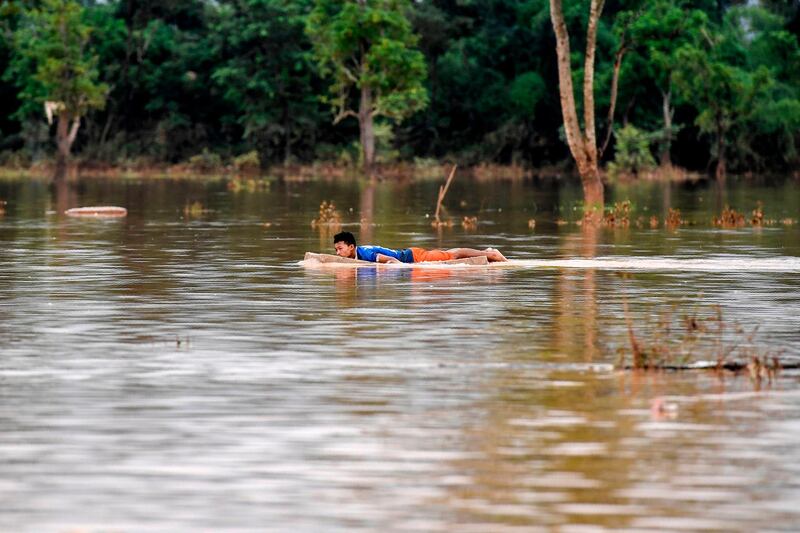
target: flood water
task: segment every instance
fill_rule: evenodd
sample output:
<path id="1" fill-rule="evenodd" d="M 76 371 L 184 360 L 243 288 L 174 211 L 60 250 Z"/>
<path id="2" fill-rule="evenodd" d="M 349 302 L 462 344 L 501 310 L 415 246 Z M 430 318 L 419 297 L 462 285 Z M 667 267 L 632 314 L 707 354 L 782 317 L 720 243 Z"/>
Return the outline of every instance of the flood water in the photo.
<path id="1" fill-rule="evenodd" d="M 747 376 L 701 372 L 643 373 L 615 370 L 619 350 L 629 348 L 624 308 L 641 338 L 658 334 L 657 317 L 668 311 L 704 314 L 718 305 L 725 319 L 727 343 L 748 342 L 792 361 L 800 357 L 800 191 L 798 182 L 616 186 L 609 191 L 609 203 L 630 199 L 641 228 L 582 230 L 574 222 L 581 190 L 563 182 L 455 180 L 445 202 L 456 225 L 439 233 L 430 226 L 439 181 L 365 183 L 357 181 L 284 181 L 86 179 L 57 189 L 38 179 L 1 179 L 0 198 L 7 202 L 0 224 L 0 531 L 30 532 L 247 531 L 401 531 L 452 532 L 652 530 L 795 531 L 800 520 L 800 374 L 786 369 L 774 382 L 757 384 Z M 359 241 L 393 247 L 495 247 L 520 263 L 513 268 L 367 269 L 311 269 L 297 265 L 305 251 L 332 251 L 329 232 L 310 227 L 323 200 L 332 200 Z M 709 222 L 727 204 L 748 215 L 760 200 L 767 219 L 796 221 L 762 228 L 718 229 Z M 65 208 L 114 204 L 130 210 L 126 219 L 92 220 L 64 217 Z M 676 230 L 649 227 L 649 217 L 663 218 L 668 207 L 678 208 L 688 224 Z M 477 215 L 478 227 L 466 230 L 457 221 Z"/>

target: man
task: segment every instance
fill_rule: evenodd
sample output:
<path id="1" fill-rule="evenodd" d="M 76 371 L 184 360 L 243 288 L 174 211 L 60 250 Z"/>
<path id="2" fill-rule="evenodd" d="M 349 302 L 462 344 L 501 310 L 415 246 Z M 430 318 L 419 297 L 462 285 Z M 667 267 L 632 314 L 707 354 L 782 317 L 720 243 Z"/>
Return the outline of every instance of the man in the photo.
<path id="1" fill-rule="evenodd" d="M 333 239 L 336 255 L 347 258 L 382 263 L 414 263 L 430 261 L 445 261 L 473 257 L 485 257 L 491 262 L 508 261 L 499 251 L 492 248 L 481 250 L 466 248 L 457 248 L 446 250 L 427 250 L 420 248 L 412 248 L 396 250 L 377 246 L 357 246 L 355 238 L 351 232 L 342 232 L 335 235 Z"/>

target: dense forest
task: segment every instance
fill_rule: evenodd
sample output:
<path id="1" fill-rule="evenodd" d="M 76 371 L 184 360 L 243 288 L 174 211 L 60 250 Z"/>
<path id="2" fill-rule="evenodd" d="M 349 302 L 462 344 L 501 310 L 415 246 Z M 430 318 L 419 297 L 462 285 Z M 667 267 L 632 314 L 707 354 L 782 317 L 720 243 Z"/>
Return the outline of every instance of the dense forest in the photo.
<path id="1" fill-rule="evenodd" d="M 374 144 L 374 162 L 452 160 L 465 164 L 491 163 L 543 167 L 570 162 L 560 105 L 556 44 L 548 0 L 111 0 L 106 2 L 61 0 L 11 0 L 0 5 L 0 165 L 23 167 L 67 152 L 86 164 L 129 166 L 178 163 L 199 156 L 214 163 L 256 153 L 261 165 L 320 161 L 355 164 L 363 157 L 365 141 Z M 663 163 L 705 172 L 720 164 L 734 172 L 784 172 L 800 163 L 800 3 L 793 1 L 730 2 L 722 0 L 608 0 L 597 25 L 594 85 L 597 144 L 604 167 L 632 171 Z M 572 72 L 577 81 L 582 77 L 589 1 L 564 2 L 563 15 L 570 32 Z"/>

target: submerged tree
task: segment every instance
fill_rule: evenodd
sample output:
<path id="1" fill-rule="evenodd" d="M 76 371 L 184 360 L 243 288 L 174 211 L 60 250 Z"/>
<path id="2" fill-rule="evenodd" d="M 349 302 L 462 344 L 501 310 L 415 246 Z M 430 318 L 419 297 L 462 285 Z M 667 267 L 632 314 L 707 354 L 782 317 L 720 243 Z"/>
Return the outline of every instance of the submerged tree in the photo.
<path id="1" fill-rule="evenodd" d="M 583 78 L 583 97 L 584 127 L 582 131 L 577 115 L 573 85 L 569 36 L 564 18 L 561 0 L 550 0 L 550 9 L 551 19 L 556 38 L 560 98 L 565 132 L 570 150 L 577 165 L 582 182 L 586 215 L 596 218 L 602 215 L 603 203 L 603 186 L 598 169 L 598 154 L 595 127 L 594 82 L 595 54 L 598 22 L 603 8 L 604 0 L 591 0 L 589 17 L 587 28 Z"/>
<path id="2" fill-rule="evenodd" d="M 28 11 L 14 36 L 14 55 L 10 69 L 21 89 L 19 96 L 23 103 L 19 113 L 25 115 L 32 115 L 43 104 L 49 119 L 56 117 L 57 170 L 56 177 L 63 176 L 82 118 L 89 110 L 102 108 L 105 104 L 108 86 L 98 81 L 97 58 L 89 52 L 88 47 L 91 28 L 82 21 L 83 8 L 77 2 L 70 0 L 44 0 L 39 8 Z"/>
<path id="3" fill-rule="evenodd" d="M 404 11 L 408 8 L 407 2 L 400 0 L 318 0 L 308 20 L 307 27 L 322 74 L 333 79 L 330 89 L 331 96 L 325 100 L 333 105 L 336 113 L 334 124 L 349 116 L 358 118 L 364 168 L 369 175 L 375 159 L 375 142 L 374 119 L 379 116 L 400 120 L 425 107 L 428 100 L 427 92 L 423 85 L 426 74 L 426 66 L 423 54 L 415 48 L 417 41 Z M 357 112 L 352 104 L 353 93 L 357 93 L 358 103 Z"/>

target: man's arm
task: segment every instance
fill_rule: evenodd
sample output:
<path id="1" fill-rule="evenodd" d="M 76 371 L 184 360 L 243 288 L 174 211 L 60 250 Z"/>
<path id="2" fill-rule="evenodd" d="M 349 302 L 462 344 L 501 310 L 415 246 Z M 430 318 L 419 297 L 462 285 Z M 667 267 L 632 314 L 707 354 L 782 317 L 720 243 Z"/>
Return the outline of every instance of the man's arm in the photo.
<path id="1" fill-rule="evenodd" d="M 397 259 L 383 254 L 378 253 L 376 256 L 376 262 L 381 263 L 399 263 L 401 262 Z"/>

